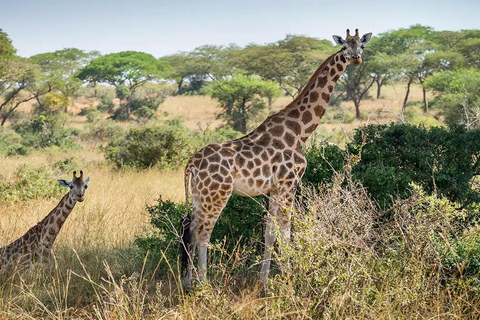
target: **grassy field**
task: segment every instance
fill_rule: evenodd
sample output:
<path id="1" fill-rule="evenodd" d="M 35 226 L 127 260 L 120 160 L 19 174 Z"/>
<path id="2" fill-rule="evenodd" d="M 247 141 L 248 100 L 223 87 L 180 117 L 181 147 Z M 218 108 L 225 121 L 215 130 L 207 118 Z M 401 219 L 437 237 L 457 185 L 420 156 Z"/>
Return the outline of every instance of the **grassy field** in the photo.
<path id="1" fill-rule="evenodd" d="M 0 157 L 0 172 L 3 179 L 12 179 L 16 168 L 23 163 L 35 166 L 50 165 L 60 160 L 72 158 L 91 179 L 85 202 L 77 204 L 57 239 L 55 247 L 58 263 L 54 276 L 45 283 L 37 282 L 33 285 L 21 281 L 9 286 L 3 285 L 0 300 L 0 318 L 11 319 L 47 318 L 52 319 L 81 318 L 112 319 L 224 319 L 289 318 L 312 319 L 310 300 L 301 302 L 300 296 L 288 291 L 284 283 L 279 283 L 283 289 L 276 293 L 281 295 L 258 299 L 258 291 L 255 285 L 256 268 L 244 264 L 242 250 L 223 254 L 221 260 L 215 260 L 210 283 L 192 296 L 179 295 L 176 290 L 175 270 L 153 277 L 142 271 L 142 255 L 133 243 L 136 237 L 152 232 L 145 207 L 154 203 L 160 197 L 178 202 L 184 201 L 183 170 L 116 170 L 105 161 L 101 151 L 85 143 L 83 150 L 36 152 L 28 156 Z M 325 122 L 317 129 L 320 137 L 328 137 L 335 142 L 342 143 L 355 127 L 370 123 L 386 123 L 399 120 L 405 89 L 401 84 L 384 88 L 382 99 L 362 101 L 362 119 L 354 119 L 354 104 L 346 103 L 326 111 Z M 59 198 L 37 198 L 20 202 L 7 202 L 0 198 L 0 247 L 16 239 L 45 216 L 59 202 Z M 160 107 L 164 120 L 180 117 L 188 129 L 202 129 L 219 127 L 223 123 L 215 117 L 220 111 L 216 102 L 206 96 L 176 96 L 168 98 Z M 359 288 L 353 286 L 342 295 L 339 288 L 329 300 L 333 305 L 322 304 L 322 308 L 339 311 L 342 306 L 349 306 L 344 313 L 326 313 L 324 318 L 392 318 L 389 312 L 399 307 L 396 303 L 385 301 L 385 306 L 371 313 L 355 310 L 363 305 L 363 301 L 355 306 L 356 295 L 351 291 Z M 423 117 L 419 104 L 409 107 L 410 117 L 435 122 L 434 113 Z M 72 116 L 66 126 L 82 128 L 86 117 Z M 291 100 L 286 97 L 275 99 L 271 112 L 281 109 Z M 414 86 L 409 101 L 421 101 L 421 89 Z M 239 277 L 234 273 L 225 273 L 237 267 L 248 271 L 249 277 Z M 76 111 L 87 106 L 94 100 L 85 99 L 69 111 Z M 352 264 L 352 272 L 360 272 L 362 264 Z M 428 314 L 435 315 L 435 308 L 428 306 Z M 71 179 L 69 175 L 57 177 L 53 179 Z M 342 122 L 342 117 L 333 117 L 341 113 L 347 121 Z M 397 314 L 394 318 L 403 317 L 400 310 Z M 416 313 L 403 313 L 407 318 Z M 318 294 L 327 296 L 326 289 Z M 421 307 L 418 303 L 409 307 Z"/>

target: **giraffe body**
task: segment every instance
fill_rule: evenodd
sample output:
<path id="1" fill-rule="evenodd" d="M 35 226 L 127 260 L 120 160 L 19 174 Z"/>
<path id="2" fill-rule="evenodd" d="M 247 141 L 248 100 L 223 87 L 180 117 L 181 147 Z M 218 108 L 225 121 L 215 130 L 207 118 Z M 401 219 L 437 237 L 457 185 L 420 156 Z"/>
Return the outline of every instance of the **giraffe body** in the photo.
<path id="1" fill-rule="evenodd" d="M 64 196 L 53 210 L 41 221 L 36 225 L 30 229 L 20 238 L 4 247 L 0 248 L 0 270 L 4 270 L 13 268 L 20 270 L 28 267 L 32 268 L 35 265 L 45 268 L 51 267 L 53 253 L 52 249 L 54 242 L 64 223 L 77 202 L 81 202 L 84 200 L 85 192 L 90 179 L 83 180 L 83 172 L 81 171 L 80 177 L 76 177 L 76 172 L 74 172 L 72 181 L 58 180 L 60 184 L 70 188 L 70 191 Z"/>
<path id="2" fill-rule="evenodd" d="M 193 208 L 192 216 L 187 212 L 182 222 L 184 237 L 182 246 L 185 250 L 186 256 L 183 260 L 183 286 L 188 289 L 191 285 L 192 257 L 196 246 L 198 250 L 198 275 L 201 280 L 205 278 L 207 244 L 215 224 L 232 193 L 244 196 L 252 196 L 269 194 L 269 212 L 265 234 L 265 254 L 259 279 L 266 287 L 270 265 L 271 251 L 276 238 L 277 225 L 283 240 L 288 242 L 290 235 L 291 208 L 293 204 L 296 188 L 305 170 L 307 163 L 301 149 L 305 141 L 318 126 L 327 106 L 335 84 L 350 63 L 360 63 L 364 43 L 368 42 L 371 34 L 364 35 L 361 40 L 357 34 L 352 38 L 347 31 L 347 38 L 344 42 L 341 37 L 333 36 L 336 42 L 343 45 L 342 50 L 327 58 L 319 67 L 297 98 L 284 109 L 269 117 L 257 128 L 245 136 L 235 140 L 206 146 L 191 158 L 185 169 L 185 186 L 187 205 L 189 196 L 188 185 L 191 185 Z"/>

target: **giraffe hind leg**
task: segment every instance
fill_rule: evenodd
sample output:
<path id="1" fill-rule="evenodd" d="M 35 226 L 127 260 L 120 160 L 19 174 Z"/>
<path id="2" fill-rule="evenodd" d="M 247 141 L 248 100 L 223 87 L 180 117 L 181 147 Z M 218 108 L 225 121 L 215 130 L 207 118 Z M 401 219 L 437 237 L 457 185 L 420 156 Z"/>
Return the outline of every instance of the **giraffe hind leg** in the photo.
<path id="1" fill-rule="evenodd" d="M 182 288 L 189 290 L 191 289 L 191 272 L 193 264 L 193 248 L 192 234 L 190 229 L 191 225 L 191 218 L 188 214 L 182 218 L 181 223 L 181 241 L 180 245 L 181 259 Z"/>

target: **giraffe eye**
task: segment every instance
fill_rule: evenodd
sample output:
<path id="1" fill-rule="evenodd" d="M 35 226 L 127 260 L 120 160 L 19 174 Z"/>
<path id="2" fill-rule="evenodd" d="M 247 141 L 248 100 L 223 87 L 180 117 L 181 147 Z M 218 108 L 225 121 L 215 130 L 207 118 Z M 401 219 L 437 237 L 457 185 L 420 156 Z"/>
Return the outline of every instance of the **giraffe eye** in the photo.
<path id="1" fill-rule="evenodd" d="M 364 49 L 365 45 L 362 44 L 361 47 L 361 49 Z"/>
<path id="2" fill-rule="evenodd" d="M 88 187 L 88 185 L 85 185 L 84 188 L 87 189 Z"/>

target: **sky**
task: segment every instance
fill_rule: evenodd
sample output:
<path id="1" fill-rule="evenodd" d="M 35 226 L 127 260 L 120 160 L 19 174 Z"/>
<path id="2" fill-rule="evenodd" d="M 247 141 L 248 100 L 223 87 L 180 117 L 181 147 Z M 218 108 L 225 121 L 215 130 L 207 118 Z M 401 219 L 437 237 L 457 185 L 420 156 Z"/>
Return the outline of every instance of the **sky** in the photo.
<path id="1" fill-rule="evenodd" d="M 18 54 L 25 57 L 40 53 L 73 47 L 88 51 L 97 50 L 104 54 L 126 50 L 143 51 L 158 57 L 184 51 L 190 51 L 201 45 L 226 45 L 234 43 L 241 46 L 251 43 L 264 44 L 281 40 L 288 34 L 296 34 L 331 40 L 334 33 L 345 37 L 345 30 L 359 28 L 361 34 L 371 32 L 375 34 L 416 24 L 430 26 L 437 30 L 480 29 L 480 0 L 403 0 L 399 1 L 379 0 L 329 0 L 296 0 L 243 0 L 239 1 L 223 0 L 132 0 L 128 1 L 98 0 L 0 0 L 0 28 L 9 35 Z"/>

